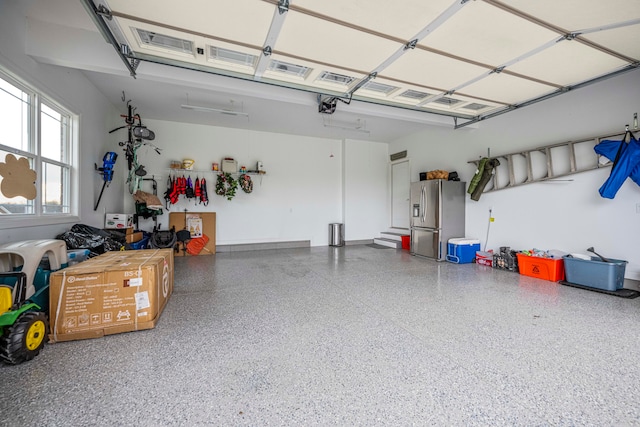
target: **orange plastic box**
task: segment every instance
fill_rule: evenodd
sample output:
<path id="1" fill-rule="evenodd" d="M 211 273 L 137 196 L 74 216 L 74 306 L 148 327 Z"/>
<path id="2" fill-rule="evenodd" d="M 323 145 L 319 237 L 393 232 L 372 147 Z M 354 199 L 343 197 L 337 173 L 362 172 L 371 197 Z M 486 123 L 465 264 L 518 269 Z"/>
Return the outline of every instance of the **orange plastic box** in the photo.
<path id="1" fill-rule="evenodd" d="M 518 252 L 517 256 L 520 274 L 545 280 L 556 282 L 564 280 L 565 276 L 564 267 L 564 263 L 562 259 L 554 259 L 529 256 Z"/>
<path id="2" fill-rule="evenodd" d="M 410 250 L 410 235 L 402 235 L 401 238 L 402 245 L 402 249 L 406 250 Z"/>

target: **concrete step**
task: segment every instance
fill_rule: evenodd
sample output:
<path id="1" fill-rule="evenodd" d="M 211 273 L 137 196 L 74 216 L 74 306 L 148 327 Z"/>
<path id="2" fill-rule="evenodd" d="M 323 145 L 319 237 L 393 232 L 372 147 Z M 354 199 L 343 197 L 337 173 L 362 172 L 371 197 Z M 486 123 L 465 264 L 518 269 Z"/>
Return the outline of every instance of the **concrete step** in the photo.
<path id="1" fill-rule="evenodd" d="M 399 249 L 402 247 L 401 241 L 398 241 L 385 238 L 374 238 L 374 243 L 380 245 L 389 247 Z"/>
<path id="2" fill-rule="evenodd" d="M 402 236 L 407 236 L 410 234 L 408 233 L 404 233 L 396 231 L 385 231 L 380 233 L 380 237 L 383 238 L 391 240 L 395 240 L 401 242 L 402 240 Z"/>
<path id="3" fill-rule="evenodd" d="M 381 231 L 379 236 L 383 239 L 393 240 L 397 240 L 398 242 L 402 242 L 402 233 L 399 233 L 395 231 Z"/>

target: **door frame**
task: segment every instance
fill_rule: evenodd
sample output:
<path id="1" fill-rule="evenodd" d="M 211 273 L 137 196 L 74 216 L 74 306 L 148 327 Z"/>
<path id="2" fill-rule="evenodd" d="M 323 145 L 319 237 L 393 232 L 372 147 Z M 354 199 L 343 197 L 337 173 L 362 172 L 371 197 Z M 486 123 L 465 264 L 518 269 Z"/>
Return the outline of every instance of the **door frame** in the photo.
<path id="1" fill-rule="evenodd" d="M 410 195 L 411 181 L 411 163 L 409 157 L 406 157 L 395 161 L 389 161 L 389 199 L 390 203 L 389 208 L 389 228 L 392 229 L 405 230 L 409 231 L 411 226 L 411 222 L 410 218 L 411 210 L 410 211 L 411 203 L 409 198 L 409 201 L 407 211 L 407 217 L 410 225 L 406 228 L 397 227 L 393 227 L 393 166 L 406 162 L 408 167 L 409 173 L 408 180 L 406 184 Z"/>

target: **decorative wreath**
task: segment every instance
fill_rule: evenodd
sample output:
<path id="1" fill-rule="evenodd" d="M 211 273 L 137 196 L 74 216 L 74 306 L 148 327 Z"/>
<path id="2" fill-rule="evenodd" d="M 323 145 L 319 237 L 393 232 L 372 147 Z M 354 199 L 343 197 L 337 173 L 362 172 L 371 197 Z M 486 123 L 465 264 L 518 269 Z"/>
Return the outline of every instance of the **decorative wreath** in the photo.
<path id="1" fill-rule="evenodd" d="M 217 177 L 215 191 L 217 195 L 223 196 L 230 200 L 235 196 L 238 186 L 238 182 L 232 177 L 230 173 L 220 173 Z"/>
<path id="2" fill-rule="evenodd" d="M 242 189 L 245 193 L 251 193 L 253 190 L 253 183 L 250 176 L 246 174 L 242 174 L 239 178 L 240 185 Z"/>

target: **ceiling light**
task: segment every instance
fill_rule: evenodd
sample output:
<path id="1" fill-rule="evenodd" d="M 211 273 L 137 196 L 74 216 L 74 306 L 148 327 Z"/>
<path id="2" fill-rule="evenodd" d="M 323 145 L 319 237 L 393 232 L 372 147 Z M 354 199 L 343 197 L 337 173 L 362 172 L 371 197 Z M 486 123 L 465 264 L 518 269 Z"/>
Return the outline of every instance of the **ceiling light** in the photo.
<path id="1" fill-rule="evenodd" d="M 362 133 L 366 134 L 370 134 L 370 131 L 365 129 L 354 128 L 346 126 L 333 125 L 329 124 L 324 124 L 324 127 L 329 128 L 331 128 L 343 130 L 354 132 Z"/>
<path id="2" fill-rule="evenodd" d="M 323 117 L 323 126 L 327 128 L 331 128 L 344 130 L 353 132 L 357 132 L 366 134 L 370 134 L 370 131 L 366 129 L 366 121 L 363 122 L 361 119 L 357 119 L 356 123 L 343 123 L 335 122 L 331 120 L 325 120 Z"/>
<path id="3" fill-rule="evenodd" d="M 207 112 L 218 113 L 226 115 L 235 116 L 243 116 L 248 117 L 249 115 L 248 113 L 235 111 L 231 110 L 211 108 L 209 107 L 190 105 L 186 104 L 182 104 L 180 108 L 191 110 L 203 112 Z"/>

